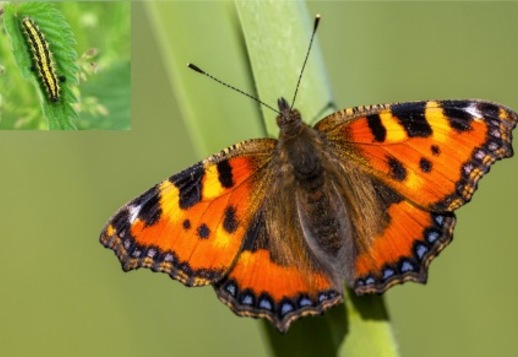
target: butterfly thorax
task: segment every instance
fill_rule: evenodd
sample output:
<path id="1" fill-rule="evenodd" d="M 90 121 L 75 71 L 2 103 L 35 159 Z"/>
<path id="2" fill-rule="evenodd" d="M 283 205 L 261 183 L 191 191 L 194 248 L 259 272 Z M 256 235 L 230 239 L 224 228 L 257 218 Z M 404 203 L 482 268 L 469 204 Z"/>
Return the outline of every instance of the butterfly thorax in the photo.
<path id="1" fill-rule="evenodd" d="M 322 159 L 320 155 L 322 146 L 322 139 L 318 132 L 303 122 L 300 114 L 297 110 L 290 107 L 284 98 L 280 98 L 278 103 L 280 114 L 277 118 L 277 123 L 280 130 L 278 149 L 285 172 L 292 174 L 299 185 L 307 186 L 306 189 L 313 190 L 322 184 L 323 177 L 324 173 L 322 163 Z"/>

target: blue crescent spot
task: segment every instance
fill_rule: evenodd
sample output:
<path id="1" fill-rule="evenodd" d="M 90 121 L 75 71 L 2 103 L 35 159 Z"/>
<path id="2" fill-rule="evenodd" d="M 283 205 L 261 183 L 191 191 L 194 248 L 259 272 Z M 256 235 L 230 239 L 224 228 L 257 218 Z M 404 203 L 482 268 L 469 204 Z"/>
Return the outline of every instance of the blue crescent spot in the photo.
<path id="1" fill-rule="evenodd" d="M 281 306 L 281 315 L 284 315 L 294 310 L 294 308 L 292 304 L 287 302 L 283 302 Z"/>
<path id="2" fill-rule="evenodd" d="M 375 280 L 374 278 L 369 276 L 369 277 L 366 278 L 365 282 L 370 285 L 371 284 L 375 284 Z"/>
<path id="3" fill-rule="evenodd" d="M 306 297 L 304 297 L 299 300 L 299 306 L 302 307 L 310 306 L 312 305 L 312 301 L 308 298 Z"/>
<path id="4" fill-rule="evenodd" d="M 236 294 L 236 286 L 234 284 L 230 283 L 226 285 L 225 289 L 230 295 L 235 296 Z"/>
<path id="5" fill-rule="evenodd" d="M 442 215 L 438 215 L 434 216 L 434 219 L 437 225 L 442 226 L 444 222 L 445 217 Z"/>
<path id="6" fill-rule="evenodd" d="M 271 311 L 272 310 L 272 306 L 271 302 L 267 299 L 265 298 L 263 298 L 259 300 L 259 308 L 269 310 Z"/>
<path id="7" fill-rule="evenodd" d="M 440 237 L 440 233 L 436 231 L 429 231 L 426 236 L 427 240 L 429 243 L 433 243 Z"/>
<path id="8" fill-rule="evenodd" d="M 408 261 L 404 261 L 401 267 L 401 271 L 404 272 L 413 271 L 414 269 L 413 264 Z"/>
<path id="9" fill-rule="evenodd" d="M 422 244 L 420 244 L 417 246 L 416 253 L 419 259 L 422 259 L 427 252 L 428 252 L 428 248 L 424 245 Z"/>
<path id="10" fill-rule="evenodd" d="M 383 279 L 387 279 L 395 275 L 395 271 L 392 269 L 388 268 L 383 271 Z"/>
<path id="11" fill-rule="evenodd" d="M 247 294 L 242 297 L 241 302 L 244 305 L 252 305 L 253 303 L 253 297 L 251 295 Z"/>

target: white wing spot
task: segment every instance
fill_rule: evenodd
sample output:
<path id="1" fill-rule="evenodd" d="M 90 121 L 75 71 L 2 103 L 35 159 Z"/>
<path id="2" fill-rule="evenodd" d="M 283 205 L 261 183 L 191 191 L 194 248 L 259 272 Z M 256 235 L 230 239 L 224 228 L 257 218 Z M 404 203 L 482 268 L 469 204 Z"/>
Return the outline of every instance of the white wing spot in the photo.
<path id="1" fill-rule="evenodd" d="M 478 120 L 483 117 L 479 109 L 473 104 L 468 107 L 464 108 L 466 109 L 464 110 L 473 116 L 475 120 Z"/>
<path id="2" fill-rule="evenodd" d="M 129 216 L 128 219 L 131 224 L 133 224 L 135 221 L 136 220 L 141 208 L 141 206 L 139 206 L 129 205 L 127 209 L 128 209 Z"/>

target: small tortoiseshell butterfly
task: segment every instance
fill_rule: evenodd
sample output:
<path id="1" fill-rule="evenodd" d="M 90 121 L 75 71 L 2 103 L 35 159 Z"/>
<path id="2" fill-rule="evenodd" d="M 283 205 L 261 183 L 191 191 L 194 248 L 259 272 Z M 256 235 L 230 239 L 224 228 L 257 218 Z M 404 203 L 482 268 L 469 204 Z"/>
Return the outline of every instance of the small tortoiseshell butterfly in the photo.
<path id="1" fill-rule="evenodd" d="M 470 200 L 480 179 L 495 161 L 512 156 L 512 131 L 518 120 L 518 114 L 504 106 L 481 100 L 447 100 L 375 105 L 345 109 L 325 117 L 312 128 L 304 123 L 299 112 L 282 98 L 278 100 L 280 139 L 265 138 L 245 141 L 232 146 L 161 182 L 119 210 L 106 225 L 100 237 L 101 244 L 115 252 L 125 271 L 145 267 L 166 274 L 188 286 L 213 285 L 219 298 L 238 315 L 267 318 L 279 331 L 286 331 L 293 320 L 303 316 L 319 314 L 343 300 L 343 281 L 358 294 L 383 292 L 392 286 L 407 281 L 426 282 L 428 264 L 452 239 L 455 222 L 455 210 Z"/>

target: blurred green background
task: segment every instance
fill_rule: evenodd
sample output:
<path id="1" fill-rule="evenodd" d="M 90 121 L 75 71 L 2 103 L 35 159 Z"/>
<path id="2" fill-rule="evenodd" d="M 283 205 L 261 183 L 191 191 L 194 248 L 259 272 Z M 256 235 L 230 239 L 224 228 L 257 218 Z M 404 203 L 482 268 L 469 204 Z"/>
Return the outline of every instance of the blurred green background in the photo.
<path id="1" fill-rule="evenodd" d="M 80 2 L 63 1 L 51 4 L 63 15 L 70 26 L 74 35 L 75 44 L 74 49 L 77 53 L 77 78 L 79 85 L 72 88 L 78 102 L 73 105 L 78 117 L 71 120 L 78 129 L 127 130 L 130 126 L 130 59 L 131 47 L 130 14 L 131 4 L 127 2 L 96 1 Z M 42 105 L 38 91 L 32 81 L 23 78 L 21 72 L 16 63 L 11 40 L 4 28 L 4 24 L 0 20 L 0 65 L 3 69 L 0 73 L 0 130 L 12 129 L 47 130 L 47 121 L 43 116 Z M 18 17 L 27 16 L 21 9 L 21 13 L 15 12 Z M 65 85 L 75 82 L 73 78 L 69 78 Z M 32 8 L 24 4 L 26 10 Z M 17 9 L 20 3 L 14 2 Z M 53 51 L 52 42 L 49 49 Z"/>
<path id="2" fill-rule="evenodd" d="M 132 3 L 132 130 L 116 132 L 0 132 L 0 214 L 1 219 L 0 280 L 0 354 L 8 356 L 46 355 L 120 355 L 265 356 L 268 352 L 258 321 L 234 316 L 216 297 L 211 288 L 188 289 L 164 275 L 143 270 L 124 274 L 115 256 L 98 243 L 98 235 L 105 222 L 118 207 L 164 178 L 203 158 L 192 148 L 177 100 L 185 93 L 170 85 L 181 80 L 164 57 L 164 44 L 175 40 L 175 20 L 165 24 L 171 32 L 157 32 L 156 5 L 161 15 L 189 19 L 193 42 L 175 55 L 180 63 L 192 61 L 238 87 L 250 90 L 249 83 L 239 75 L 217 34 L 223 30 L 214 5 L 202 2 Z M 309 13 L 320 13 L 323 19 L 318 37 L 338 107 L 408 100 L 477 97 L 497 101 L 518 110 L 518 4 L 489 2 L 425 3 L 361 3 L 319 2 L 309 4 Z M 518 196 L 518 158 L 497 163 L 469 205 L 459 210 L 454 242 L 431 264 L 428 285 L 407 284 L 391 289 L 385 296 L 402 356 L 515 356 L 518 344 L 515 336 L 518 316 L 516 273 L 518 269 L 518 234 L 514 226 Z M 254 107 L 248 100 L 185 69 L 181 76 L 192 76 L 196 83 L 190 90 L 200 94 L 199 105 L 209 108 L 230 100 L 237 108 L 227 115 L 241 116 L 243 132 L 228 140 L 216 136 L 205 150 L 215 151 L 249 137 L 247 131 L 252 125 L 240 105 Z M 202 58 L 187 49 L 201 47 L 213 49 L 214 55 Z M 225 127 L 223 121 L 211 124 Z"/>

